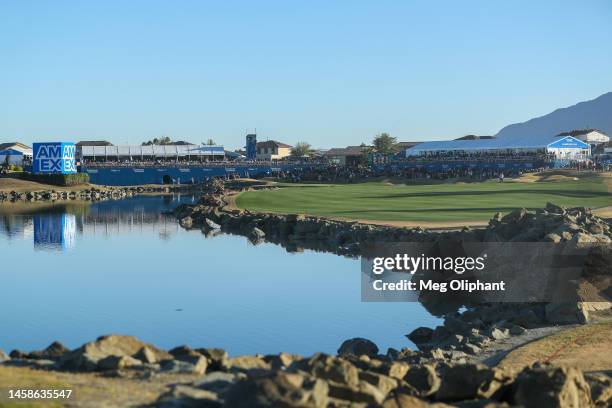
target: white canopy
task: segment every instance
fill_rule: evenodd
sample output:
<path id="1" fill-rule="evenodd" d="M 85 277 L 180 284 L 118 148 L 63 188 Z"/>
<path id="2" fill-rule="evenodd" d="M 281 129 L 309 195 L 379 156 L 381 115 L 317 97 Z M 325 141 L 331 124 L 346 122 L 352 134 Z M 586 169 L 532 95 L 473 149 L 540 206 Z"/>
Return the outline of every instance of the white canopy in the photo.
<path id="1" fill-rule="evenodd" d="M 125 145 L 121 146 L 81 146 L 81 157 L 87 158 L 98 157 L 148 157 L 165 158 L 195 156 L 219 156 L 224 155 L 224 150 L 223 146 L 209 146 L 187 145 L 148 145 L 144 146 L 132 145 Z"/>

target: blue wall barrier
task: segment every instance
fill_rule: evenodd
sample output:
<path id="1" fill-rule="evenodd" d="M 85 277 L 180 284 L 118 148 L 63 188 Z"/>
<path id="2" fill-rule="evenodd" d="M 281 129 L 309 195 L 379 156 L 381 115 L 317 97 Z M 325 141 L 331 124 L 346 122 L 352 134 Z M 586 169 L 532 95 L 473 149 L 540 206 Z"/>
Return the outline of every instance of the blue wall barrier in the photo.
<path id="1" fill-rule="evenodd" d="M 150 167 L 139 168 L 135 167 L 87 168 L 82 168 L 81 171 L 89 174 L 90 182 L 94 184 L 121 186 L 151 184 L 168 184 L 177 183 L 184 184 L 199 183 L 215 177 L 224 177 L 229 174 L 236 174 L 242 177 L 258 177 L 270 175 L 281 171 L 302 170 L 312 166 L 281 165 L 276 167 L 268 166 L 198 167 Z"/>
<path id="2" fill-rule="evenodd" d="M 94 184 L 120 186 L 151 184 L 168 184 L 177 183 L 184 184 L 199 183 L 215 177 L 224 177 L 229 174 L 236 174 L 242 177 L 256 177 L 269 176 L 282 171 L 286 172 L 312 169 L 322 165 L 305 165 L 283 164 L 276 166 L 256 166 L 240 165 L 229 167 L 219 166 L 203 167 L 199 166 L 183 167 L 112 167 L 82 168 L 81 171 L 89 174 L 90 182 Z M 455 169 L 469 168 L 479 171 L 487 170 L 508 171 L 521 171 L 548 166 L 543 162 L 535 162 L 527 160 L 508 160 L 506 161 L 477 162 L 463 161 L 433 162 L 404 162 L 376 165 L 372 166 L 375 171 L 393 171 L 409 169 L 422 169 L 432 172 L 443 172 Z"/>

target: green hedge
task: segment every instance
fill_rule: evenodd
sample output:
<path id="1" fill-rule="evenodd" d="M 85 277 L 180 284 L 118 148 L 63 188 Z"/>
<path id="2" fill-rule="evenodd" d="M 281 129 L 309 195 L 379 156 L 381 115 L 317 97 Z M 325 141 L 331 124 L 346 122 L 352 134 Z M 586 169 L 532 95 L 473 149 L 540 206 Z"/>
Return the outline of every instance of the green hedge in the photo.
<path id="1" fill-rule="evenodd" d="M 39 174 L 23 173 L 20 178 L 27 180 L 47 184 L 61 186 L 72 186 L 89 183 L 89 175 L 86 173 L 64 174 Z"/>

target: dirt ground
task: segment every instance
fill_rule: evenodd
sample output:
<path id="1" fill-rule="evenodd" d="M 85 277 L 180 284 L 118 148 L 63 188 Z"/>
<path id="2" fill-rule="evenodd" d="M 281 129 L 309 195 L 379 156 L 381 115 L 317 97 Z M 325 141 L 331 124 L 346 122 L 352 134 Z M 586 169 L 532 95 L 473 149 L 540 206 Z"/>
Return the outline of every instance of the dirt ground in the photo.
<path id="1" fill-rule="evenodd" d="M 53 189 L 57 191 L 77 191 L 96 186 L 88 184 L 66 187 L 44 184 L 36 182 L 12 178 L 1 177 L 0 180 L 0 191 L 9 192 L 11 191 L 22 192 L 49 190 Z"/>
<path id="2" fill-rule="evenodd" d="M 538 361 L 547 362 L 557 365 L 563 365 L 577 367 L 584 371 L 612 371 L 612 322 L 609 321 L 574 327 L 526 344 L 510 352 L 499 362 L 498 367 L 509 368 L 519 370 L 523 367 Z"/>
<path id="3" fill-rule="evenodd" d="M 190 375 L 159 375 L 149 379 L 125 378 L 110 378 L 97 374 L 79 374 L 60 372 L 52 372 L 19 367 L 0 366 L 0 408 L 25 407 L 90 407 L 94 408 L 103 407 L 127 407 L 142 406 L 154 402 L 158 397 L 169 389 L 168 385 L 192 381 L 197 377 Z M 17 402 L 8 400 L 7 395 L 8 389 L 72 389 L 71 398 L 66 400 Z"/>

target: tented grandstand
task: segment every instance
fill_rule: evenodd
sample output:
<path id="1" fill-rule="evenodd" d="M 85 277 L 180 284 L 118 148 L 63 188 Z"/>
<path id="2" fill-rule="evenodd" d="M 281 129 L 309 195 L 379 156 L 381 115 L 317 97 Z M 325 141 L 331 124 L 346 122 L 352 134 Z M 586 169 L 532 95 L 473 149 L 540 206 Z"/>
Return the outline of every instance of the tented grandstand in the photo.
<path id="1" fill-rule="evenodd" d="M 156 145 L 90 146 L 84 146 L 79 146 L 77 150 L 77 157 L 84 164 L 95 164 L 99 165 L 103 163 L 112 164 L 130 163 L 139 162 L 142 164 L 150 163 L 179 162 L 200 162 L 219 161 L 224 160 L 225 156 L 224 146 L 192 145 Z"/>

